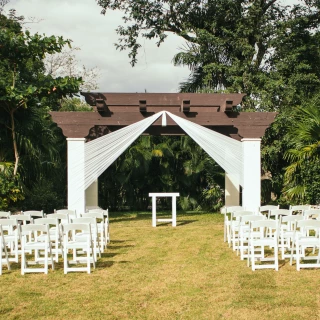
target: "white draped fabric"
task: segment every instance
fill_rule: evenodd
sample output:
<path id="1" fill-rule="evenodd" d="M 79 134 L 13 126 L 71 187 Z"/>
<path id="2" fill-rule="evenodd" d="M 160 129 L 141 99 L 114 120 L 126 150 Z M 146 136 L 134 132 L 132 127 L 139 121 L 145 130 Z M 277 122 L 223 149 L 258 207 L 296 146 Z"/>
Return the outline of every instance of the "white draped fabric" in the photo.
<path id="1" fill-rule="evenodd" d="M 84 185 L 78 185 L 82 184 L 79 179 L 77 183 L 71 183 L 70 187 L 76 188 L 80 190 L 86 189 L 115 161 L 141 134 L 161 116 L 163 116 L 161 125 L 166 126 L 166 114 L 170 117 L 196 142 L 229 174 L 231 174 L 241 186 L 243 179 L 242 150 L 242 146 L 240 142 L 211 130 L 202 126 L 172 114 L 166 111 L 162 111 L 152 116 L 121 129 L 113 132 L 84 144 L 84 164 L 74 162 L 74 169 L 75 175 L 83 176 L 84 169 Z"/>
<path id="2" fill-rule="evenodd" d="M 85 189 L 89 187 L 124 151 L 151 125 L 165 112 L 163 111 L 138 122 L 89 142 L 85 144 Z"/>
<path id="3" fill-rule="evenodd" d="M 166 112 L 188 135 L 212 157 L 217 163 L 241 185 L 243 186 L 243 165 L 242 146 L 241 142 L 228 137 L 202 126 L 172 114 L 170 112 Z"/>
<path id="4" fill-rule="evenodd" d="M 166 126 L 167 122 L 166 116 L 172 118 L 175 123 L 210 155 L 228 174 L 232 176 L 235 183 L 243 186 L 243 148 L 242 143 L 204 127 L 165 111 L 162 111 L 154 115 L 138 122 L 113 132 L 89 142 L 85 144 L 84 139 L 68 139 L 68 164 L 69 168 L 68 179 L 68 208 L 82 212 L 85 208 L 85 190 L 116 160 L 139 136 L 162 115 L 162 126 Z M 260 202 L 260 192 L 256 202 Z M 259 169 L 258 176 L 260 184 L 260 170 Z"/>

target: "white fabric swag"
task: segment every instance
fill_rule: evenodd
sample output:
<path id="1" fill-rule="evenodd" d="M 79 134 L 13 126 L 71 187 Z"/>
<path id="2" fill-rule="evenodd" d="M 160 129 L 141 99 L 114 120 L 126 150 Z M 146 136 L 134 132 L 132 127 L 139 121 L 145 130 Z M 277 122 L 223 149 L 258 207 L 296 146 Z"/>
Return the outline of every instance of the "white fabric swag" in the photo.
<path id="1" fill-rule="evenodd" d="M 204 127 L 165 111 L 162 111 L 154 115 L 145 119 L 96 139 L 85 144 L 85 164 L 78 163 L 74 163 L 75 168 L 81 177 L 84 169 L 84 186 L 78 184 L 78 187 L 86 189 L 118 158 L 141 134 L 161 116 L 163 116 L 162 121 L 162 125 L 166 125 L 166 114 L 172 118 L 183 130 L 187 134 L 207 152 L 224 170 L 238 181 L 240 185 L 243 185 L 242 150 L 242 143 Z M 79 179 L 78 182 L 82 184 Z"/>

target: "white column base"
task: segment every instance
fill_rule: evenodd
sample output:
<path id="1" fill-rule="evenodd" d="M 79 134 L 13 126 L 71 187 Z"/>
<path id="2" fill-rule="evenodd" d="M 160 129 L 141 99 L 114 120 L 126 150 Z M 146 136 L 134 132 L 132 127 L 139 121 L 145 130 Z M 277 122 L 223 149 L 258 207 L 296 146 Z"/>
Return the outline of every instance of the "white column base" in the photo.
<path id="1" fill-rule="evenodd" d="M 257 211 L 261 203 L 261 150 L 260 152 L 261 139 L 257 138 L 251 139 L 247 138 L 241 140 L 243 149 L 243 173 L 242 206 L 247 210 Z"/>
<path id="2" fill-rule="evenodd" d="M 98 179 L 96 179 L 85 191 L 86 207 L 98 207 Z"/>
<path id="3" fill-rule="evenodd" d="M 239 206 L 240 204 L 240 186 L 238 180 L 233 178 L 232 175 L 225 173 L 225 206 Z"/>
<path id="4" fill-rule="evenodd" d="M 85 212 L 85 191 L 84 187 L 85 179 L 85 138 L 67 138 L 67 151 L 68 155 L 67 160 L 68 164 L 67 168 L 68 172 L 68 210 L 76 210 L 77 215 Z"/>

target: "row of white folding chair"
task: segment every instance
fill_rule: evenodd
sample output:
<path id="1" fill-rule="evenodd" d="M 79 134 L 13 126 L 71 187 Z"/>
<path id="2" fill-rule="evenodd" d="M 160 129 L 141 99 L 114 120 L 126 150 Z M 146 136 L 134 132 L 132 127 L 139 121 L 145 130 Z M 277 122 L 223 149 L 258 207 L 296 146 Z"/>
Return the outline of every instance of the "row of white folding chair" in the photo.
<path id="1" fill-rule="evenodd" d="M 0 256 L 0 275 L 2 275 L 2 269 L 4 262 L 7 266 L 8 270 L 12 269 L 10 267 L 10 265 L 9 258 L 7 250 L 7 245 L 5 241 L 4 235 L 1 223 L 0 225 L 0 251 L 1 249 Z"/>
<path id="2" fill-rule="evenodd" d="M 230 224 L 231 234 L 231 242 L 234 250 L 237 249 L 237 255 L 240 251 L 240 259 L 248 258 L 248 267 L 251 263 L 252 270 L 266 268 L 273 268 L 278 271 L 278 221 L 274 220 L 267 220 L 265 216 L 259 212 L 257 213 L 250 211 L 236 211 L 231 214 Z M 267 247 L 274 250 L 274 254 L 271 258 L 265 256 L 265 247 Z M 272 263 L 256 265 L 256 260 L 265 261 L 272 261 Z"/>
<path id="3" fill-rule="evenodd" d="M 54 263 L 52 251 L 52 243 L 50 238 L 50 234 L 49 230 L 48 221 L 43 221 L 43 224 L 39 222 L 39 224 L 32 224 L 24 225 L 20 226 L 21 231 L 21 274 L 39 272 L 44 272 L 46 275 L 48 272 L 48 264 L 50 263 L 54 271 Z M 26 252 L 30 252 L 34 251 L 34 255 L 35 257 L 34 261 L 27 261 L 26 256 Z M 30 268 L 27 266 L 35 264 L 37 265 L 42 263 L 44 266 L 41 268 Z M 44 255 L 44 257 L 40 257 L 39 252 L 41 251 Z M 54 220 L 53 218 L 48 220 Z"/>
<path id="4" fill-rule="evenodd" d="M 45 218 L 41 219 L 37 219 L 34 224 L 25 225 L 21 226 L 22 244 L 22 250 L 21 273 L 30 272 L 41 272 L 48 273 L 48 264 L 52 263 L 52 269 L 54 269 L 54 264 L 53 253 L 62 254 L 64 261 L 64 272 L 65 274 L 71 271 L 84 271 L 91 272 L 90 268 L 91 262 L 95 268 L 96 257 L 95 248 L 99 248 L 99 246 L 94 244 L 91 225 L 95 220 L 91 218 L 89 223 L 87 218 L 69 218 L 73 223 L 62 224 L 60 229 L 57 218 Z M 26 250 L 34 250 L 35 260 L 31 262 L 25 260 L 25 254 Z M 27 268 L 27 265 L 34 263 L 38 264 L 43 262 L 44 266 L 43 268 Z M 87 267 L 70 267 L 69 264 L 74 264 L 83 263 L 86 262 Z M 68 261 L 68 252 L 71 248 L 73 252 L 73 259 Z M 55 225 L 55 230 L 54 235 L 55 239 L 52 238 L 52 232 L 50 232 L 50 226 Z M 85 252 L 86 256 L 84 257 L 80 255 L 82 252 L 77 251 L 78 248 Z M 63 237 L 63 244 L 62 246 L 59 230 L 61 230 Z M 28 232 L 32 231 L 33 235 L 31 238 Z M 53 247 L 53 243 L 55 243 L 56 247 Z M 70 235 L 70 231 L 72 231 L 71 237 Z M 39 253 L 41 250 L 42 256 Z"/>
<path id="5" fill-rule="evenodd" d="M 244 210 L 234 211 L 231 214 L 229 226 L 229 235 L 230 241 L 228 241 L 229 243 L 229 247 L 232 246 L 233 250 L 236 251 L 240 241 L 239 236 L 240 228 L 245 229 L 249 228 L 247 224 L 242 225 L 241 218 L 241 217 L 246 216 L 255 216 L 253 215 L 263 216 L 259 213 L 257 213 L 253 211 Z"/>
<path id="6" fill-rule="evenodd" d="M 18 250 L 18 244 L 20 241 L 20 234 L 17 219 L 2 219 L 0 225 L 3 226 L 11 226 L 11 233 L 6 233 L 6 236 L 1 229 L 1 237 L 3 240 L 2 251 L 5 255 L 5 259 L 7 259 L 8 268 L 10 268 L 9 259 L 6 246 L 14 242 L 14 249 L 15 256 L 14 261 L 18 262 L 18 254 L 25 255 L 25 250 L 29 250 L 28 253 L 32 253 L 30 248 L 34 248 L 35 259 L 33 263 L 39 263 L 46 258 L 40 255 L 40 248 L 42 249 L 41 253 L 47 254 L 42 246 L 38 244 L 45 241 L 49 235 L 50 247 L 50 257 L 52 252 L 55 253 L 55 260 L 58 261 L 58 254 L 63 254 L 63 247 L 61 242 L 62 230 L 59 226 L 58 219 L 60 219 L 67 224 L 69 223 L 68 215 L 64 214 L 52 214 L 47 216 L 52 218 L 40 218 L 35 220 L 35 225 L 46 225 L 48 234 L 39 231 L 37 232 L 33 232 L 29 231 L 28 236 L 28 240 L 22 240 L 28 243 L 24 250 Z M 91 224 L 95 224 L 95 219 L 91 218 L 83 218 L 80 222 L 88 224 L 88 219 L 90 219 Z M 38 269 L 32 269 L 25 271 L 26 263 L 24 259 L 24 264 L 22 267 L 22 272 L 31 272 L 35 270 L 35 272 L 40 272 Z M 100 248 L 96 244 L 97 251 L 98 253 Z M 95 240 L 99 241 L 96 235 Z M 47 267 L 45 267 L 45 272 L 47 272 Z M 20 227 L 24 228 L 25 224 Z M 25 239 L 27 234 L 24 234 Z M 93 260 L 96 260 L 95 255 Z"/>
<path id="7" fill-rule="evenodd" d="M 91 231 L 91 223 L 76 223 L 75 219 L 73 224 L 71 223 L 62 225 L 63 232 L 64 236 L 64 273 L 79 271 L 87 271 L 87 273 L 91 273 L 91 262 L 95 269 L 95 264 L 96 258 L 95 247 L 93 238 Z M 80 263 L 86 262 L 86 267 L 73 267 L 69 265 L 74 264 Z M 73 260 L 68 260 L 67 254 L 69 250 L 73 250 Z M 79 251 L 77 250 L 81 250 L 81 253 L 85 251 L 86 257 L 80 256 L 78 255 Z M 68 236 L 71 232 L 72 237 Z"/>
<path id="8" fill-rule="evenodd" d="M 250 221 L 250 225 L 248 237 L 248 256 L 247 263 L 248 267 L 251 265 L 252 270 L 261 269 L 271 268 L 278 271 L 278 220 L 268 220 L 264 218 L 260 220 Z M 268 254 L 268 257 L 266 257 L 265 252 L 265 247 L 273 250 L 273 254 Z M 257 260 L 261 261 L 266 262 L 270 261 L 272 263 L 264 264 L 256 264 Z"/>
<path id="9" fill-rule="evenodd" d="M 85 213 L 81 214 L 81 217 L 94 217 L 97 219 L 98 233 L 99 233 L 101 250 L 102 252 L 106 248 L 108 243 L 110 240 L 109 229 L 108 212 L 104 213 L 106 212 L 104 210 L 92 209 Z"/>
<path id="10" fill-rule="evenodd" d="M 241 206 L 225 206 L 220 209 L 221 214 L 225 215 L 224 216 L 224 242 L 226 242 L 227 241 L 230 247 L 231 240 L 230 231 L 230 220 L 228 214 L 230 214 L 233 212 L 237 211 L 241 211 L 245 210 L 245 208 Z"/>
<path id="11" fill-rule="evenodd" d="M 101 209 L 97 208 L 99 209 L 92 209 L 88 210 L 88 213 L 99 213 L 103 215 L 104 219 L 104 225 L 105 231 L 104 236 L 105 234 L 106 247 L 109 242 L 110 244 L 110 237 L 109 220 L 109 216 L 108 209 L 105 210 Z"/>
<path id="12" fill-rule="evenodd" d="M 296 267 L 298 271 L 302 268 L 320 268 L 320 220 L 308 219 L 310 220 L 297 220 L 295 224 L 294 231 L 292 239 L 292 246 L 291 251 L 290 264 L 292 265 L 294 258 L 296 261 Z M 307 263 L 308 260 L 316 260 L 316 263 Z M 309 249 L 308 254 L 305 250 Z M 318 250 L 318 253 L 315 251 Z"/>
<path id="13" fill-rule="evenodd" d="M 311 268 L 320 267 L 320 221 L 311 219 L 307 220 L 302 216 L 282 216 L 280 220 L 265 220 L 265 223 L 254 216 L 245 216 L 241 217 L 243 226 L 245 220 L 250 222 L 249 235 L 247 229 L 243 229 L 247 234 L 241 234 L 239 248 L 241 257 L 244 258 L 245 240 L 248 244 L 247 248 L 248 266 L 251 260 L 252 269 L 263 268 L 274 268 L 278 271 L 278 253 L 279 237 L 281 242 L 280 246 L 283 258 L 290 257 L 290 265 L 295 258 L 296 262 L 297 270 L 301 268 Z M 269 248 L 274 250 L 274 258 L 264 256 L 263 246 L 269 246 Z M 255 265 L 255 261 L 258 257 L 261 260 L 273 260 L 272 264 Z M 301 260 L 317 260 L 317 263 L 301 263 Z M 256 247 L 261 245 L 259 255 L 256 254 Z M 257 227 L 264 228 L 263 232 L 257 232 Z M 307 257 L 305 250 L 310 249 Z M 285 255 L 285 250 L 289 251 L 289 254 Z M 316 254 L 316 249 L 319 252 Z"/>

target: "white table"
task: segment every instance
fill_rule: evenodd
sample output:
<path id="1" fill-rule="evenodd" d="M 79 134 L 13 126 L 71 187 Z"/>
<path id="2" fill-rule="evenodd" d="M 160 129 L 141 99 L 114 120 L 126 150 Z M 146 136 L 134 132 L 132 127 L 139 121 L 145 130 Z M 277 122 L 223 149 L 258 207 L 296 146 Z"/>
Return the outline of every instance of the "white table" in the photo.
<path id="1" fill-rule="evenodd" d="M 152 197 L 152 226 L 155 227 L 156 227 L 156 223 L 157 221 L 166 222 L 172 222 L 172 227 L 176 227 L 176 197 L 181 195 L 178 193 L 149 193 L 149 197 Z M 159 197 L 172 197 L 172 219 L 156 219 L 156 198 Z"/>

